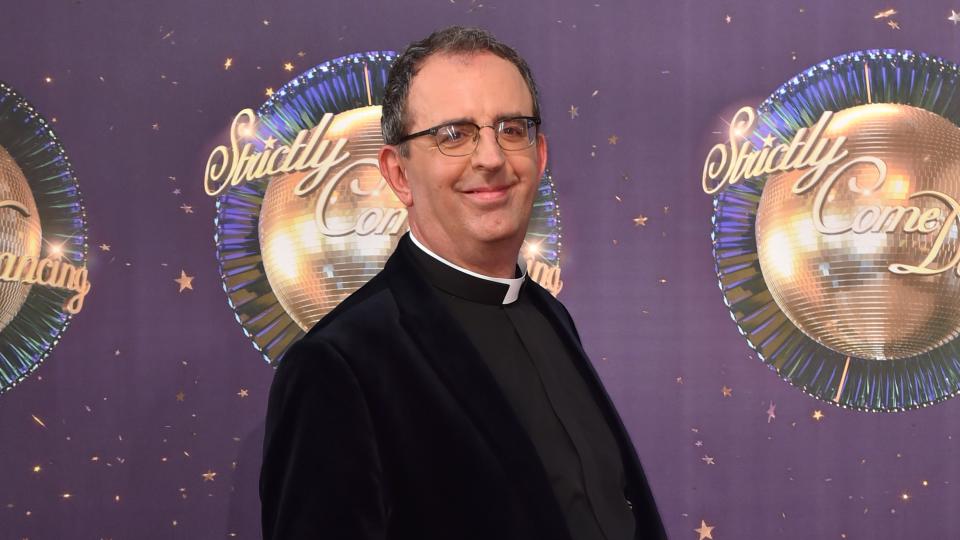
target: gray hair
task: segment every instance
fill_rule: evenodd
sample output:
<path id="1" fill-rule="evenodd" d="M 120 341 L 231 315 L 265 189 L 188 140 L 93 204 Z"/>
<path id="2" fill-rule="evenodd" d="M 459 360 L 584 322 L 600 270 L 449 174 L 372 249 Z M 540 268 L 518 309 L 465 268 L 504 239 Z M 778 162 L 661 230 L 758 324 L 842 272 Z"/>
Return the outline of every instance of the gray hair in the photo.
<path id="1" fill-rule="evenodd" d="M 384 139 L 387 144 L 394 144 L 405 135 L 407 128 L 407 100 L 412 80 L 419 70 L 424 60 L 434 54 L 468 54 L 480 52 L 489 52 L 514 64 L 524 79 L 532 97 L 534 116 L 539 116 L 540 111 L 537 87 L 528 64 L 514 49 L 498 40 L 490 33 L 483 29 L 458 26 L 451 26 L 434 32 L 424 39 L 412 43 L 396 58 L 389 71 L 382 107 L 381 128 Z M 404 143 L 401 147 L 401 153 L 407 156 L 407 148 Z"/>

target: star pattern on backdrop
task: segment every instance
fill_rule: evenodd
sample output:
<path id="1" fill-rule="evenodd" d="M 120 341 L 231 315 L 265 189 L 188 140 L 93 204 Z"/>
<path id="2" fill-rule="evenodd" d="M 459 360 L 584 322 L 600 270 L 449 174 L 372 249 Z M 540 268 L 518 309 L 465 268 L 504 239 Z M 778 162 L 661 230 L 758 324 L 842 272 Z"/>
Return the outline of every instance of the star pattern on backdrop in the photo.
<path id="1" fill-rule="evenodd" d="M 188 289 L 193 290 L 192 282 L 195 277 L 187 275 L 185 271 L 181 269 L 181 273 L 180 277 L 174 280 L 179 286 L 179 292 L 183 293 L 183 291 Z"/>
<path id="2" fill-rule="evenodd" d="M 699 536 L 698 540 L 713 540 L 712 532 L 715 526 L 711 526 L 706 523 L 705 520 L 701 520 L 700 527 L 694 530 Z"/>
<path id="3" fill-rule="evenodd" d="M 951 13 L 946 19 L 956 25 L 960 22 L 960 12 L 950 9 Z"/>

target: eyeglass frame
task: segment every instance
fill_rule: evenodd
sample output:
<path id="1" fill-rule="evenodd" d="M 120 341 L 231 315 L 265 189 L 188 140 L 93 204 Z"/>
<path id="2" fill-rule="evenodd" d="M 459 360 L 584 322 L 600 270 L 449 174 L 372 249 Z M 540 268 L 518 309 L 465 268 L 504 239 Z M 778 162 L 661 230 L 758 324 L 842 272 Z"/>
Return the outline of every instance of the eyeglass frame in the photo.
<path id="1" fill-rule="evenodd" d="M 481 129 L 488 127 L 494 130 L 495 137 L 498 147 L 505 151 L 517 151 L 532 147 L 536 144 L 536 137 L 533 138 L 528 145 L 522 148 L 512 149 L 506 149 L 500 143 L 499 138 L 500 132 L 497 127 L 508 121 L 515 120 L 526 120 L 533 123 L 539 129 L 542 121 L 539 116 L 512 116 L 514 117 L 504 118 L 496 121 L 495 124 L 485 125 L 481 125 L 468 121 L 460 121 L 448 122 L 414 133 L 403 136 L 394 143 L 394 146 L 399 145 L 418 137 L 429 135 L 436 137 L 437 133 L 445 127 L 460 124 L 467 124 L 475 126 L 477 130 L 474 147 L 469 153 L 457 155 L 450 155 L 445 153 L 438 143 L 434 141 L 436 148 L 444 155 L 450 157 L 464 157 L 473 154 L 479 146 L 479 134 Z M 530 129 L 529 124 L 527 129 Z"/>

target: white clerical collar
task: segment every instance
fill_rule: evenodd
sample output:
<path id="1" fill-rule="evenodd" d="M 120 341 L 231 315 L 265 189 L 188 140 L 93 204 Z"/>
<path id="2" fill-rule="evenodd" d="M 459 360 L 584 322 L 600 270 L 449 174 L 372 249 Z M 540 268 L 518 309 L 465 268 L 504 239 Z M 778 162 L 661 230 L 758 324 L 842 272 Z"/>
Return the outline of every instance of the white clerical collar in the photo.
<path id="1" fill-rule="evenodd" d="M 500 278 L 483 275 L 472 271 L 457 265 L 436 254 L 424 245 L 416 238 L 411 229 L 410 237 L 414 245 L 438 261 L 456 270 L 471 276 L 485 280 L 507 285 L 508 287 L 503 298 L 502 304 L 511 304 L 517 300 L 522 285 L 527 275 L 526 264 L 523 258 L 518 253 L 518 265 L 521 270 L 521 276 L 517 278 Z"/>

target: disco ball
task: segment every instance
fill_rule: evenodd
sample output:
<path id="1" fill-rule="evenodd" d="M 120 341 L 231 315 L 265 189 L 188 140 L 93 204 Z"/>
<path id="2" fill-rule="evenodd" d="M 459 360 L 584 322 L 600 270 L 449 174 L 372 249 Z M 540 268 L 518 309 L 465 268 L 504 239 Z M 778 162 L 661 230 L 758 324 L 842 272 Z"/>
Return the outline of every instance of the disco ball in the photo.
<path id="1" fill-rule="evenodd" d="M 405 208 L 382 178 L 377 163 L 378 152 L 383 143 L 380 125 L 380 106 L 370 106 L 342 112 L 334 117 L 324 136 L 332 148 L 339 138 L 349 139 L 342 152 L 350 156 L 330 169 L 311 191 L 301 196 L 294 192 L 312 171 L 293 173 L 270 180 L 262 203 L 259 227 L 260 246 L 267 278 L 279 302 L 304 332 L 343 300 L 379 272 L 407 229 Z"/>
<path id="2" fill-rule="evenodd" d="M 910 197 L 918 192 L 933 191 L 954 199 L 960 198 L 960 129 L 944 117 L 914 106 L 895 104 L 868 104 L 837 111 L 824 133 L 823 138 L 847 137 L 843 147 L 849 154 L 825 174 L 818 185 L 800 195 L 790 191 L 808 167 L 770 176 L 763 189 L 756 220 L 756 243 L 762 274 L 776 303 L 799 329 L 821 344 L 844 355 L 875 360 L 891 360 L 912 357 L 933 350 L 960 335 L 960 278 L 950 266 L 957 254 L 956 218 L 944 224 L 951 211 L 940 199 L 929 195 Z M 830 233 L 816 230 L 813 217 L 813 201 L 834 170 L 846 162 L 871 155 L 886 163 L 886 175 L 881 184 L 879 167 L 866 161 L 849 166 L 825 192 L 821 221 Z M 932 275 L 903 274 L 891 271 L 891 265 L 919 265 L 929 257 L 927 267 L 948 270 Z M 940 218 L 926 231 L 909 231 L 917 224 L 921 210 L 940 208 Z"/>
<path id="3" fill-rule="evenodd" d="M 0 252 L 21 256 L 32 256 L 35 264 L 41 253 L 42 240 L 39 213 L 26 177 L 14 159 L 6 149 L 0 146 Z M 0 281 L 0 330 L 6 327 L 21 309 L 32 287 L 31 283 L 23 283 L 18 279 L 14 281 Z M 6 272 L 9 264 L 12 277 L 17 278 L 16 261 L 3 257 L 0 261 L 0 272 Z M 6 203 L 8 201 L 20 205 L 28 211 L 26 216 L 18 209 Z"/>

